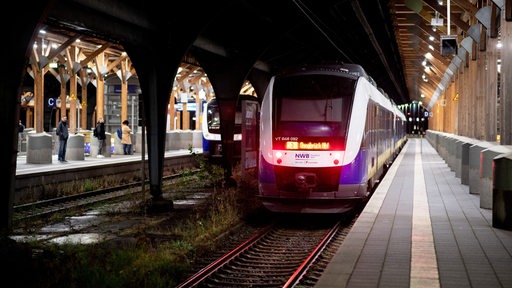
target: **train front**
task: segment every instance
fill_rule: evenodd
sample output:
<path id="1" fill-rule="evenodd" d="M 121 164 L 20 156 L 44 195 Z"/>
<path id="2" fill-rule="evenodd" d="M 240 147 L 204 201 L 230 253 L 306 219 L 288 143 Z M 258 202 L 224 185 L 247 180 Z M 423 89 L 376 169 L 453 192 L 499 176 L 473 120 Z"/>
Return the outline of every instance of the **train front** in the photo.
<path id="1" fill-rule="evenodd" d="M 314 71 L 276 76 L 271 81 L 261 106 L 259 174 L 259 195 L 264 206 L 271 211 L 291 213 L 342 213 L 350 210 L 359 204 L 365 193 L 359 184 L 365 176 L 365 165 L 356 165 L 361 154 L 357 151 L 347 151 L 347 139 L 351 128 L 355 132 L 349 125 L 358 81 L 358 77 L 347 73 L 334 73 L 326 71 Z M 347 156 L 354 159 L 349 163 L 345 163 Z M 357 127 L 364 127 L 364 117 Z"/>

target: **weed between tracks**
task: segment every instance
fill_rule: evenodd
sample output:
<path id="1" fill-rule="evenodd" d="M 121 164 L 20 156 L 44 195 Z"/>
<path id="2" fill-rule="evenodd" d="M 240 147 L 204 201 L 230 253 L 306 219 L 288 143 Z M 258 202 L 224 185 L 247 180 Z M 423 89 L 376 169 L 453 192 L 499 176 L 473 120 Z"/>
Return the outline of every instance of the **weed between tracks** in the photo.
<path id="1" fill-rule="evenodd" d="M 128 233 L 133 241 L 110 241 L 94 244 L 52 244 L 36 242 L 28 243 L 16 242 L 7 237 L 3 237 L 0 256 L 4 261 L 4 280 L 9 279 L 19 287 L 174 287 L 185 280 L 191 269 L 195 257 L 213 250 L 218 244 L 218 237 L 238 224 L 247 211 L 259 205 L 253 197 L 257 188 L 252 181 L 238 180 L 238 188 L 221 188 L 222 169 L 201 161 L 200 174 L 186 174 L 168 189 L 175 200 L 188 194 L 175 187 L 212 189 L 211 195 L 205 203 L 190 209 L 174 210 L 163 215 L 145 215 L 147 225 L 142 226 Z M 153 221 L 158 216 L 161 220 Z"/>

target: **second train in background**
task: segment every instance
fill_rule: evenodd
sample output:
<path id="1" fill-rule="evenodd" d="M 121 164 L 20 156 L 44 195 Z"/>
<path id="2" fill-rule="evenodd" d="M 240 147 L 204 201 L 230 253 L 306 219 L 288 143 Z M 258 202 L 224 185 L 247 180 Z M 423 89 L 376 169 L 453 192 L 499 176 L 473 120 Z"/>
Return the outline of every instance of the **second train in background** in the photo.
<path id="1" fill-rule="evenodd" d="M 221 136 L 221 122 L 219 105 L 216 98 L 211 98 L 205 105 L 203 109 L 202 122 L 202 134 L 203 154 L 205 158 L 212 162 L 218 162 L 222 157 L 223 152 Z M 235 118 L 234 135 L 233 139 L 234 143 L 234 154 L 235 161 L 239 161 L 241 156 L 242 143 L 242 122 L 244 118 L 242 114 L 242 106 L 247 100 L 251 103 L 255 103 L 259 106 L 258 100 L 256 96 L 244 94 L 240 94 L 237 100 Z"/>

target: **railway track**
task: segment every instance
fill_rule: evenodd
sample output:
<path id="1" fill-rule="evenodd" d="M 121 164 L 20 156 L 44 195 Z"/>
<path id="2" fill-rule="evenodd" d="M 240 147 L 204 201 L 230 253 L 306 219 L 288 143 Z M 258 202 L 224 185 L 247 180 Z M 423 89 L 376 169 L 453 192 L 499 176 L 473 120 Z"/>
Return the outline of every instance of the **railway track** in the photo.
<path id="1" fill-rule="evenodd" d="M 133 182 L 131 183 L 95 190 L 74 195 L 66 196 L 44 200 L 13 206 L 13 222 L 17 222 L 29 220 L 38 217 L 47 217 L 53 214 L 60 213 L 83 207 L 94 205 L 102 202 L 113 201 L 124 198 L 130 195 L 141 192 L 142 183 Z M 185 173 L 190 174 L 199 171 L 197 170 L 191 170 L 193 171 L 182 172 L 166 176 L 163 177 L 164 185 L 171 183 L 175 179 L 181 177 Z M 198 191 L 194 189 L 193 193 L 198 193 Z"/>
<path id="2" fill-rule="evenodd" d="M 149 175 L 147 158 L 143 166 L 141 159 L 135 157 L 99 161 L 85 161 L 63 165 L 55 165 L 46 167 L 26 169 L 17 172 L 16 180 L 15 198 L 12 203 L 19 206 L 45 199 L 51 199 L 69 195 L 79 191 L 84 192 L 82 187 L 93 187 L 98 190 L 100 188 L 93 185 L 94 181 L 104 187 L 118 185 L 135 181 L 139 181 L 142 177 L 142 167 L 145 168 L 145 175 Z M 170 155 L 164 158 L 163 167 L 163 176 L 176 174 L 187 169 L 197 169 L 199 164 L 197 159 L 200 159 L 201 154 L 192 153 L 180 155 Z"/>
<path id="3" fill-rule="evenodd" d="M 310 227 L 302 226 L 293 227 L 285 224 L 274 224 L 260 230 L 234 249 L 212 262 L 178 286 L 179 288 L 192 287 L 289 287 L 304 285 L 308 287 L 312 287 L 332 256 L 344 239 L 352 225 L 353 221 L 341 220 L 327 227 L 323 224 L 317 224 Z"/>

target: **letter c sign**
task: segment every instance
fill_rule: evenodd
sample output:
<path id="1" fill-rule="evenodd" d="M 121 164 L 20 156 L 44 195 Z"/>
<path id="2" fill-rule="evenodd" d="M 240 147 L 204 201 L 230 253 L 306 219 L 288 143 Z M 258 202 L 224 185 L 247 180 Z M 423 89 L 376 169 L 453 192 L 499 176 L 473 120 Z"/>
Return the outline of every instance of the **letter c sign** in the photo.
<path id="1" fill-rule="evenodd" d="M 53 98 L 49 98 L 48 101 L 48 107 L 56 107 L 55 99 Z"/>

